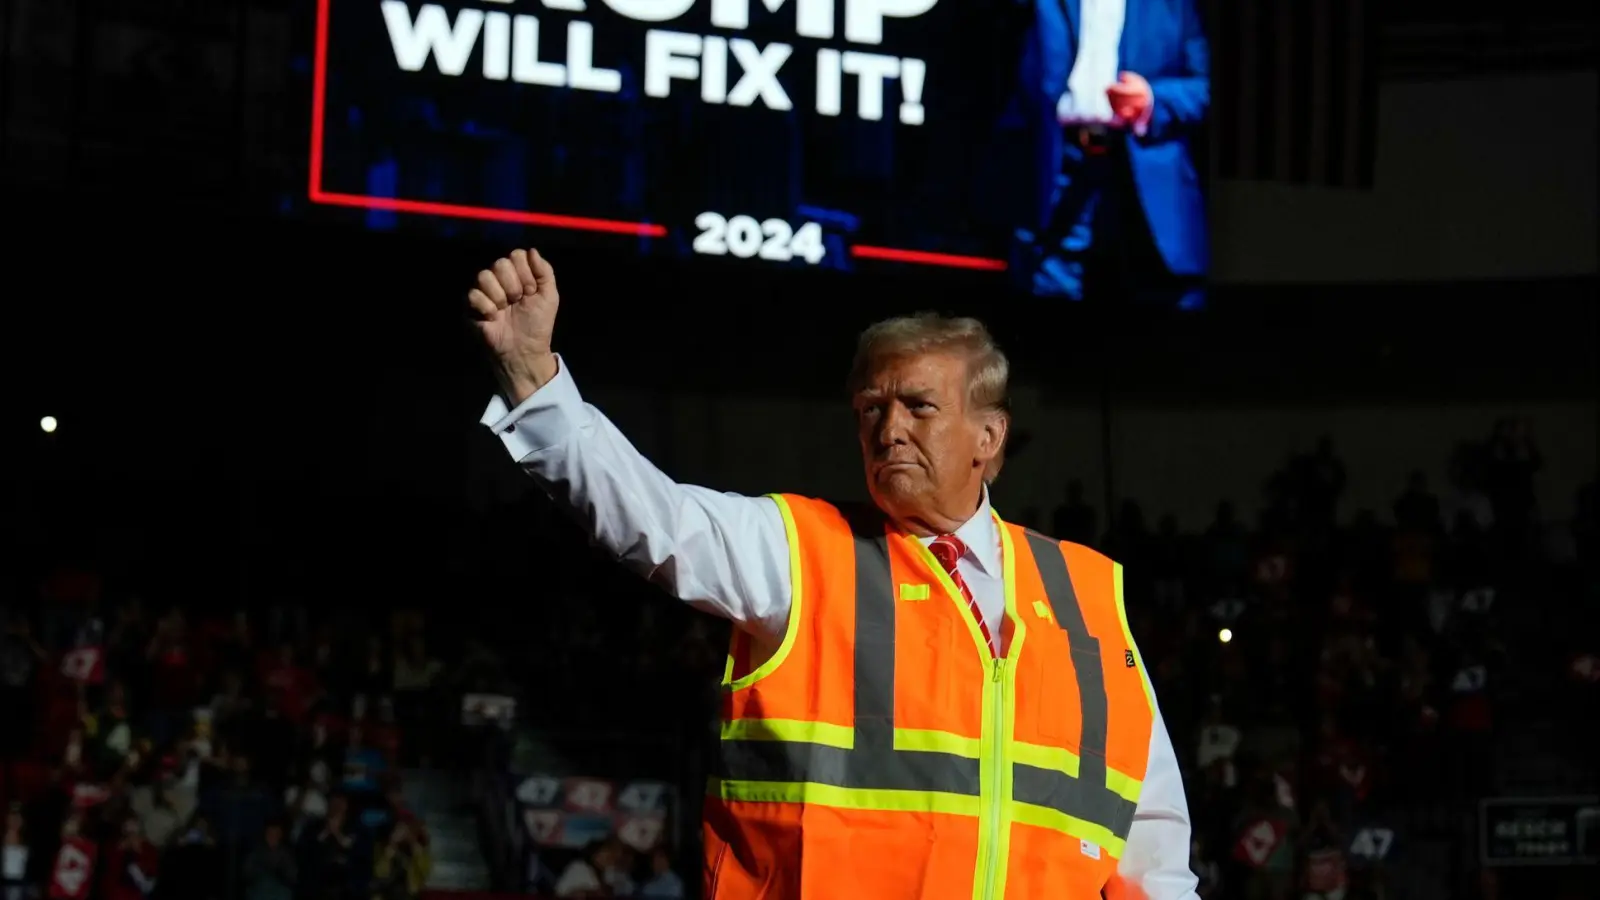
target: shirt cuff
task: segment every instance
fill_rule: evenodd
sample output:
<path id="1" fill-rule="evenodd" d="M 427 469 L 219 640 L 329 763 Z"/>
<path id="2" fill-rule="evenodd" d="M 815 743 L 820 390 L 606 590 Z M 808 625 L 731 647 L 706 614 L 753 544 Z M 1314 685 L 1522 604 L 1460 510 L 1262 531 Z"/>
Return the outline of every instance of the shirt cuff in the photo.
<path id="1" fill-rule="evenodd" d="M 514 460 L 518 461 L 562 443 L 582 420 L 585 406 L 565 361 L 557 356 L 558 368 L 554 377 L 515 408 L 510 408 L 502 395 L 492 396 L 479 422 L 493 431 Z"/>

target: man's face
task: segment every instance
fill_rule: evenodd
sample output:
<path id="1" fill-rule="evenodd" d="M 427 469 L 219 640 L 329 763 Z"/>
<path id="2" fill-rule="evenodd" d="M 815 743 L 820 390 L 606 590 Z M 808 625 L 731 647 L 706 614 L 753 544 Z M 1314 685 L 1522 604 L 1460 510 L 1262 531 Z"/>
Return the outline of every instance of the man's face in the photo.
<path id="1" fill-rule="evenodd" d="M 967 363 L 961 356 L 950 354 L 890 357 L 879 361 L 853 399 L 868 488 L 879 508 L 900 521 L 936 524 L 946 515 L 971 513 L 959 508 L 975 493 L 985 463 L 994 456 L 999 447 L 983 416 L 972 414 L 967 401 Z"/>

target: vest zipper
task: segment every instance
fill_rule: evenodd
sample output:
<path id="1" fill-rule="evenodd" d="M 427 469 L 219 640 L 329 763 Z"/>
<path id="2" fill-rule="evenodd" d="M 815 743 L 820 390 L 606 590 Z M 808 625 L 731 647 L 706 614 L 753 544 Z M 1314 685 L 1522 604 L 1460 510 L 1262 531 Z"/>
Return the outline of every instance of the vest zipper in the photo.
<path id="1" fill-rule="evenodd" d="M 999 866 L 1004 864 L 998 849 L 1000 842 L 1002 823 L 1002 806 L 1009 798 L 998 796 L 998 790 L 1002 782 L 1003 766 L 1005 762 L 1004 745 L 1005 697 L 1004 668 L 1005 658 L 995 656 L 992 679 L 994 686 L 992 731 L 990 738 L 990 761 L 994 768 L 992 782 L 996 787 L 996 793 L 990 799 L 987 828 L 991 831 L 984 894 L 985 900 L 995 900 L 995 890 Z"/>

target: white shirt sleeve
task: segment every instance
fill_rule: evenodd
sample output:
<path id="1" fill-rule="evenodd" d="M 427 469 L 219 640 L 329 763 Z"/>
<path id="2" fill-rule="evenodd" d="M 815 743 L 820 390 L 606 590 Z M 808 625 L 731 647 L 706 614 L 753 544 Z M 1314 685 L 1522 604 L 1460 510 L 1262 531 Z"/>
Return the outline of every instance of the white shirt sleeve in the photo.
<path id="1" fill-rule="evenodd" d="M 498 395 L 491 400 L 481 420 L 496 433 L 511 456 L 557 500 L 577 511 L 594 538 L 630 566 L 677 597 L 701 609 L 726 618 L 761 637 L 780 639 L 786 628 L 791 596 L 788 543 L 783 518 L 774 500 L 726 493 L 675 482 L 650 463 L 599 410 L 583 401 L 564 359 L 555 378 L 513 410 Z"/>
<path id="2" fill-rule="evenodd" d="M 1191 843 L 1191 826 L 1181 772 L 1170 737 L 1158 707 L 1155 711 L 1146 773 L 1124 854 L 1117 870 L 1128 881 L 1141 887 L 1149 900 L 1197 900 L 1198 877 L 1190 869 Z"/>

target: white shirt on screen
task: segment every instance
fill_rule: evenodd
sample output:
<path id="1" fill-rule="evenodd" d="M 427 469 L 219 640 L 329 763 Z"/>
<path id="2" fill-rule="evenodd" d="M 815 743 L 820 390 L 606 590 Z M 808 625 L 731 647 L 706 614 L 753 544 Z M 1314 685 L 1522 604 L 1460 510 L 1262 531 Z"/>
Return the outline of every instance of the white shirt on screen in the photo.
<path id="1" fill-rule="evenodd" d="M 1125 0 L 1080 0 L 1077 50 L 1066 91 L 1058 101 L 1058 119 L 1065 125 L 1109 126 L 1118 122 L 1105 91 L 1119 80 L 1119 50 L 1125 15 Z"/>
<path id="2" fill-rule="evenodd" d="M 785 631 L 791 597 L 788 543 L 782 518 L 775 501 L 676 483 L 642 456 L 599 410 L 583 401 L 564 359 L 555 378 L 513 410 L 499 397 L 492 398 L 480 421 L 493 430 L 520 466 L 584 519 L 593 537 L 629 565 L 686 603 L 730 620 L 767 646 L 776 646 Z M 1189 868 L 1191 830 L 1181 775 L 1167 730 L 1158 709 L 1153 729 L 1146 777 L 1119 872 L 1142 885 L 1150 900 L 1194 900 L 1197 880 Z M 977 513 L 956 531 L 968 548 L 957 564 L 994 634 L 999 634 L 1004 602 L 1000 543 L 986 497 Z"/>

